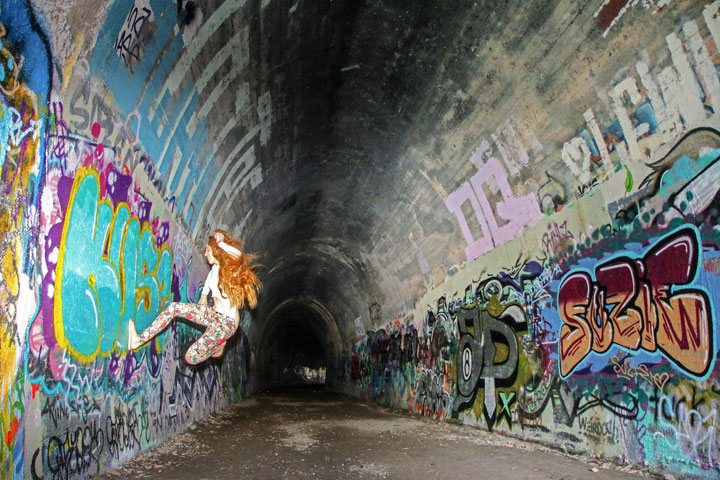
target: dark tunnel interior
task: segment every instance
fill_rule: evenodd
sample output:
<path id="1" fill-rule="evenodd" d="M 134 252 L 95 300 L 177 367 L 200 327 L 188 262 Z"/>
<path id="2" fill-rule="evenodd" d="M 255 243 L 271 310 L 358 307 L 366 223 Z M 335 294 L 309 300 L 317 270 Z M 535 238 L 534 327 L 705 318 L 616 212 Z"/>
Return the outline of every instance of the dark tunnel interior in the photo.
<path id="1" fill-rule="evenodd" d="M 308 299 L 285 302 L 271 312 L 264 324 L 259 327 L 258 337 L 257 360 L 258 388 L 274 388 L 313 384 L 318 385 L 325 385 L 329 370 L 331 376 L 330 383 L 333 379 L 335 362 L 341 347 L 339 334 L 328 311 L 319 304 Z"/>
<path id="2" fill-rule="evenodd" d="M 260 346 L 260 355 L 259 371 L 270 382 L 276 386 L 291 386 L 296 384 L 317 383 L 324 384 L 327 360 L 323 346 L 320 341 L 318 332 L 313 329 L 310 320 L 299 316 L 300 312 L 287 312 L 282 315 L 283 328 L 274 330 L 267 333 L 267 337 Z"/>

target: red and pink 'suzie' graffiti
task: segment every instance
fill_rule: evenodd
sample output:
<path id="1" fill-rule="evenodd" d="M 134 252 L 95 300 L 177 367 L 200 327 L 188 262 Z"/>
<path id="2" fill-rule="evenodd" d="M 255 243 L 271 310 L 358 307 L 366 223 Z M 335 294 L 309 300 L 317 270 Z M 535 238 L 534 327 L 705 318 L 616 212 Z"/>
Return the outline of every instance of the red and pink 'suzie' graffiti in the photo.
<path id="1" fill-rule="evenodd" d="M 700 245 L 697 231 L 691 227 L 684 227 L 669 234 L 657 242 L 640 259 L 621 255 L 596 265 L 593 278 L 587 270 L 570 271 L 562 281 L 558 294 L 558 307 L 562 322 L 559 351 L 561 376 L 566 378 L 591 352 L 604 353 L 615 344 L 632 351 L 643 350 L 650 352 L 658 351 L 687 374 L 702 377 L 709 371 L 713 357 L 713 338 L 711 304 L 706 291 L 689 286 L 695 279 L 700 257 Z"/>

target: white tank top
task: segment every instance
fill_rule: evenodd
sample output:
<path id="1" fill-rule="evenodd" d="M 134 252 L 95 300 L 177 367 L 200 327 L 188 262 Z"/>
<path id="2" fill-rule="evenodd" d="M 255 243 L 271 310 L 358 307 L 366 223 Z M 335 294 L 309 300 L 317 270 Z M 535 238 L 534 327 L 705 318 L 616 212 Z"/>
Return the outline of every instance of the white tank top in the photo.
<path id="1" fill-rule="evenodd" d="M 219 265 L 213 265 L 206 278 L 202 291 L 205 295 L 210 294 L 214 300 L 214 309 L 219 313 L 235 319 L 239 319 L 237 308 L 233 307 L 228 297 L 223 295 L 220 290 L 218 283 L 219 279 Z"/>

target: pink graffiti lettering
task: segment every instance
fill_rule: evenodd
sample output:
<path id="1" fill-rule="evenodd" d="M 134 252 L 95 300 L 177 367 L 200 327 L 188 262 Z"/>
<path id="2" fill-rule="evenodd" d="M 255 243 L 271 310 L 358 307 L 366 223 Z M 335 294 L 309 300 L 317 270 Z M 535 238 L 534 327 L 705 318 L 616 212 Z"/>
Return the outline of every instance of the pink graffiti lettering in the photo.
<path id="1" fill-rule="evenodd" d="M 514 197 L 507 175 L 500 161 L 492 155 L 484 163 L 483 158 L 492 154 L 491 146 L 484 141 L 469 159 L 478 167 L 477 173 L 455 191 L 451 193 L 445 201 L 448 210 L 456 215 L 468 245 L 466 249 L 467 260 L 472 260 L 520 234 L 525 227 L 536 223 L 543 217 L 536 199 L 532 194 L 520 197 Z M 461 206 L 468 200 L 471 204 L 483 236 L 475 240 L 471 232 Z M 502 199 L 491 206 L 485 189 L 492 193 L 500 192 Z M 506 221 L 503 225 L 495 216 Z"/>

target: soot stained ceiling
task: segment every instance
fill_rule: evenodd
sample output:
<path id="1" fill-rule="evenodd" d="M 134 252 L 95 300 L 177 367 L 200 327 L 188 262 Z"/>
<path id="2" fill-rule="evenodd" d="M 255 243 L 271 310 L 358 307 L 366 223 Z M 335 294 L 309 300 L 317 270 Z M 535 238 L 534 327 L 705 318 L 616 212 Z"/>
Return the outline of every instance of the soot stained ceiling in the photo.
<path id="1" fill-rule="evenodd" d="M 432 136 L 444 110 L 438 106 L 468 77 L 462 65 L 472 40 L 463 38 L 467 25 L 480 20 L 482 9 L 473 2 L 306 1 L 292 2 L 273 0 L 257 12 L 257 89 L 269 89 L 273 100 L 273 132 L 262 158 L 266 178 L 250 200 L 254 213 L 248 229 L 248 245 L 260 251 L 265 268 L 264 291 L 259 311 L 261 319 L 267 317 L 272 307 L 299 296 L 314 298 L 332 313 L 344 338 L 355 335 L 354 317 L 361 316 L 366 324 L 370 321 L 370 305 L 385 303 L 386 297 L 377 284 L 380 275 L 393 275 L 373 252 L 379 242 L 387 244 L 396 256 L 407 256 L 414 265 L 410 227 L 403 233 L 403 207 L 412 204 L 413 196 L 406 173 L 409 166 L 398 160 L 415 140 Z M 237 205 L 239 222 L 248 203 Z"/>
<path id="2" fill-rule="evenodd" d="M 264 290 L 255 314 L 261 322 L 260 335 L 271 335 L 268 345 L 284 343 L 275 324 L 310 317 L 306 324 L 329 325 L 321 342 L 351 344 L 359 328 L 376 329 L 402 311 L 409 312 L 435 282 L 442 282 L 465 257 L 466 241 L 455 217 L 444 204 L 446 197 L 478 170 L 468 160 L 475 149 L 515 117 L 520 134 L 543 132 L 543 141 L 530 163 L 512 179 L 514 196 L 535 195 L 544 170 L 556 168 L 562 161 L 545 155 L 554 151 L 553 138 L 571 138 L 564 117 L 581 118 L 588 104 L 566 101 L 591 96 L 593 86 L 577 80 L 597 63 L 597 48 L 616 51 L 605 45 L 587 2 L 568 0 L 559 7 L 541 0 L 523 1 L 259 0 L 214 0 L 187 11 L 185 33 L 191 46 L 193 33 L 229 1 L 241 6 L 203 47 L 204 57 L 213 58 L 238 31 L 248 30 L 248 59 L 228 90 L 237 90 L 237 96 L 217 103 L 206 117 L 211 137 L 221 137 L 227 125 L 236 124 L 214 159 L 217 164 L 239 161 L 227 151 L 269 119 L 267 131 L 256 149 L 257 163 L 262 165 L 262 180 L 255 188 L 238 191 L 219 217 L 206 223 L 208 229 L 220 224 L 243 234 L 249 251 L 260 254 Z M 615 71 L 635 60 L 618 54 L 605 56 L 598 71 Z M 503 197 L 496 185 L 484 193 L 492 206 Z M 212 83 L 226 79 L 229 62 L 214 75 Z M 300 303 L 312 305 L 310 310 L 282 307 Z M 648 49 L 664 41 L 647 37 Z M 200 65 L 190 77 L 203 74 Z M 637 8 L 629 16 L 646 14 Z M 256 111 L 249 104 L 265 105 Z"/>

